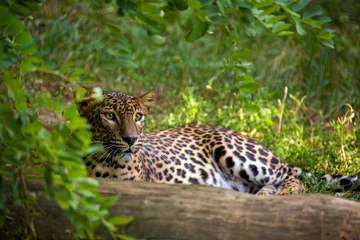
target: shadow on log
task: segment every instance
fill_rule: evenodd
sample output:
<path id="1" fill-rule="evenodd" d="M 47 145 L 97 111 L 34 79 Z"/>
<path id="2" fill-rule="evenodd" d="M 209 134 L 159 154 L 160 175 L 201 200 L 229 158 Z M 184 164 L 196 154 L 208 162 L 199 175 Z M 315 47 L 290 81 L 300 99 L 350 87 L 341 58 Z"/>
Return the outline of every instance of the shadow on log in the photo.
<path id="1" fill-rule="evenodd" d="M 228 190 L 204 186 L 186 185 L 168 185 L 139 182 L 104 180 L 100 180 L 100 193 L 106 195 L 121 194 L 119 200 L 111 209 L 111 215 L 135 216 L 135 220 L 126 228 L 126 233 L 130 236 L 152 240 L 160 239 L 164 240 L 177 239 L 191 240 L 196 239 L 316 239 L 360 239 L 360 203 L 325 195 L 262 196 L 251 195 Z M 71 239 L 71 228 L 66 218 L 56 203 L 47 199 L 43 190 L 43 183 L 36 181 L 27 181 L 28 190 L 35 193 L 39 206 L 39 215 L 35 221 L 35 228 L 43 239 Z M 14 223 L 21 221 L 17 213 L 10 217 Z M 100 229 L 99 234 L 108 238 L 106 231 Z M 7 181 L 7 186 L 11 186 L 11 182 Z"/>

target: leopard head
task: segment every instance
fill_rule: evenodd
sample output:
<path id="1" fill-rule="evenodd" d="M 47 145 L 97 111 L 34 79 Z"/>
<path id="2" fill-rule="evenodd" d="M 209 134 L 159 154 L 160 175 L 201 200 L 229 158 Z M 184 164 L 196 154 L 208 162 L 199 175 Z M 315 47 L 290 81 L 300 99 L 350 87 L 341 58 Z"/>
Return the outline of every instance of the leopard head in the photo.
<path id="1" fill-rule="evenodd" d="M 100 102 L 96 102 L 96 100 L 90 92 L 86 94 L 83 100 L 78 102 L 78 110 L 81 116 L 85 117 L 91 125 L 92 138 L 93 144 L 103 144 L 106 155 L 118 158 L 122 160 L 127 161 L 135 158 L 135 154 L 142 148 L 145 124 L 145 116 L 149 111 L 151 107 L 155 102 L 156 93 L 150 92 L 138 97 L 131 96 L 125 93 L 116 91 L 103 91 L 103 100 Z"/>

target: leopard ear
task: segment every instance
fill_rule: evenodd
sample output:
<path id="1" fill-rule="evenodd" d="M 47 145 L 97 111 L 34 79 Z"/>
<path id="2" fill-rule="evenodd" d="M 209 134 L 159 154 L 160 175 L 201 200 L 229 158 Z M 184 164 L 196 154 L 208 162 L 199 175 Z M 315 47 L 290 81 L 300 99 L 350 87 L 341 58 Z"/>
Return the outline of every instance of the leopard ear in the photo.
<path id="1" fill-rule="evenodd" d="M 93 106 L 102 101 L 103 98 L 101 89 L 99 88 L 90 88 L 83 86 L 78 87 L 80 88 L 75 89 L 74 94 L 74 99 L 78 107 L 78 111 L 81 116 L 86 116 L 89 111 L 93 108 Z"/>
<path id="2" fill-rule="evenodd" d="M 147 114 L 150 110 L 150 109 L 154 103 L 155 105 L 156 99 L 156 93 L 154 92 L 149 92 L 145 94 L 136 98 L 136 99 L 140 105 L 145 114 Z"/>

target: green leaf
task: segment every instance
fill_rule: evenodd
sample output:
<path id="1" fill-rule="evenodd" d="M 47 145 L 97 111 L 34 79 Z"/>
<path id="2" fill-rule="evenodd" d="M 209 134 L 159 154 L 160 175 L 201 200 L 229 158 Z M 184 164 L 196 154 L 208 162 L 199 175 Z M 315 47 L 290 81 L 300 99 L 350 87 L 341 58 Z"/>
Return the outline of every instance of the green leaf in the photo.
<path id="1" fill-rule="evenodd" d="M 82 118 L 73 118 L 70 123 L 71 129 L 77 129 L 83 126 L 87 123 L 86 119 Z"/>
<path id="2" fill-rule="evenodd" d="M 332 19 L 330 17 L 326 16 L 322 16 L 317 20 L 322 24 L 324 24 L 332 21 Z"/>
<path id="3" fill-rule="evenodd" d="M 9 94 L 13 99 L 17 110 L 24 110 L 27 106 L 26 100 L 26 96 L 24 90 L 22 89 L 21 82 L 18 80 L 12 79 L 9 69 L 4 72 L 3 78 L 5 83 L 8 88 Z"/>
<path id="4" fill-rule="evenodd" d="M 30 32 L 28 31 L 24 31 L 20 33 L 14 38 L 15 43 L 20 44 L 18 45 L 22 45 L 26 43 L 31 40 L 32 40 L 32 36 Z"/>
<path id="5" fill-rule="evenodd" d="M 150 33 L 154 34 L 158 34 L 163 32 L 164 30 L 164 25 L 152 20 L 149 17 L 151 16 L 145 16 L 145 14 L 139 14 L 133 17 L 137 22 L 145 27 Z M 162 19 L 160 20 L 163 21 L 162 17 L 158 16 Z"/>
<path id="6" fill-rule="evenodd" d="M 76 189 L 81 189 L 96 190 L 98 188 L 99 184 L 99 183 L 96 179 L 92 178 L 80 178 L 76 180 Z"/>
<path id="7" fill-rule="evenodd" d="M 227 7 L 228 7 L 226 2 L 223 0 L 217 0 L 217 2 L 216 2 L 219 9 L 222 14 L 224 15 Z"/>
<path id="8" fill-rule="evenodd" d="M 111 224 L 118 225 L 127 225 L 131 222 L 132 222 L 134 218 L 132 217 L 127 217 L 119 216 L 115 216 L 117 217 L 112 217 L 112 218 L 108 220 Z"/>
<path id="9" fill-rule="evenodd" d="M 304 13 L 302 17 L 303 17 L 303 19 L 315 17 L 314 16 L 322 15 L 322 9 L 321 7 L 317 5 L 317 6 L 307 9 Z"/>
<path id="10" fill-rule="evenodd" d="M 203 7 L 211 5 L 213 5 L 214 1 L 213 3 L 213 0 L 200 0 L 200 2 L 202 6 Z"/>
<path id="11" fill-rule="evenodd" d="M 106 197 L 106 202 L 105 200 L 102 204 L 104 205 L 101 205 L 105 208 L 109 208 L 112 207 L 119 198 L 119 195 L 114 195 L 116 196 L 110 196 Z"/>
<path id="12" fill-rule="evenodd" d="M 182 11 L 187 9 L 188 7 L 188 0 L 173 0 L 174 4 L 178 10 Z"/>
<path id="13" fill-rule="evenodd" d="M 196 19 L 195 23 L 192 28 L 187 34 L 185 38 L 188 42 L 193 42 L 199 38 L 205 35 L 208 29 L 210 24 L 208 22 L 204 22 L 197 18 Z"/>
<path id="14" fill-rule="evenodd" d="M 295 33 L 292 31 L 282 31 L 276 34 L 279 36 L 287 36 L 292 35 Z"/>
<path id="15" fill-rule="evenodd" d="M 232 3 L 236 6 L 240 8 L 251 9 L 254 7 L 252 3 L 246 1 L 240 0 L 232 0 Z"/>
<path id="16" fill-rule="evenodd" d="M 253 104 L 248 104 L 250 103 L 246 104 L 245 103 L 244 109 L 246 112 L 255 113 L 259 112 L 260 110 L 260 109 L 257 105 Z"/>
<path id="17" fill-rule="evenodd" d="M 19 67 L 20 67 L 21 72 L 29 72 L 31 71 L 33 66 L 31 60 L 30 62 L 28 58 L 25 59 L 24 58 L 21 62 Z"/>
<path id="18" fill-rule="evenodd" d="M 267 1 L 258 2 L 257 1 L 254 5 L 255 8 L 262 8 L 267 7 L 273 5 L 273 1 L 271 0 L 265 0 Z"/>
<path id="19" fill-rule="evenodd" d="M 318 46 L 317 37 L 315 33 L 312 31 L 310 31 L 306 34 L 305 39 L 306 49 L 308 53 L 310 56 L 314 56 L 316 54 Z"/>
<path id="20" fill-rule="evenodd" d="M 259 16 L 265 16 L 270 15 L 270 14 L 279 10 L 279 7 L 277 6 L 274 6 L 270 7 L 262 12 Z"/>
<path id="21" fill-rule="evenodd" d="M 286 15 L 278 15 L 280 16 L 276 16 L 269 18 L 266 22 L 266 24 L 270 24 L 274 23 L 278 21 L 286 18 Z"/>
<path id="22" fill-rule="evenodd" d="M 58 204 L 59 204 L 61 208 L 65 209 L 69 209 L 70 205 L 70 195 L 69 191 L 64 188 L 61 188 L 54 193 L 54 198 Z"/>
<path id="23" fill-rule="evenodd" d="M 234 42 L 239 42 L 239 39 L 233 34 L 231 32 L 227 26 L 225 25 L 220 25 L 220 28 L 224 35 L 229 39 Z"/>
<path id="24" fill-rule="evenodd" d="M 240 83 L 239 85 L 239 89 L 243 92 L 251 93 L 255 92 L 258 88 L 258 84 L 255 82 L 243 82 L 245 83 Z"/>
<path id="25" fill-rule="evenodd" d="M 247 75 L 245 75 L 241 77 L 236 77 L 236 78 L 238 81 L 238 83 L 240 91 L 248 93 L 252 93 L 256 91 L 258 88 L 258 83 L 254 81 L 254 80 L 251 76 L 246 74 Z"/>
<path id="26" fill-rule="evenodd" d="M 222 24 L 225 25 L 229 24 L 230 20 L 229 22 L 229 17 L 222 15 L 219 15 L 211 17 L 210 21 L 211 19 L 211 21 L 214 25 L 218 25 Z"/>
<path id="27" fill-rule="evenodd" d="M 93 198 L 96 197 L 96 193 L 93 192 L 85 189 L 78 189 L 75 191 L 85 197 L 89 198 Z"/>
<path id="28" fill-rule="evenodd" d="M 244 48 L 246 49 L 241 49 L 233 52 L 231 55 L 232 60 L 239 61 L 250 56 L 251 52 L 250 49 L 248 49 Z"/>
<path id="29" fill-rule="evenodd" d="M 209 5 L 202 8 L 202 9 L 206 16 L 209 17 L 217 16 L 221 14 L 218 7 L 214 5 Z"/>
<path id="30" fill-rule="evenodd" d="M 34 71 L 43 66 L 44 64 L 44 60 L 40 58 L 32 56 L 31 57 L 25 58 L 21 61 L 20 66 L 20 70 L 23 72 L 29 72 Z"/>
<path id="31" fill-rule="evenodd" d="M 197 0 L 188 0 L 188 5 L 192 7 L 192 8 L 197 10 L 201 9 L 202 5 L 201 2 L 200 2 Z"/>
<path id="32" fill-rule="evenodd" d="M 106 220 L 105 219 L 101 219 L 101 221 L 103 224 L 108 230 L 108 231 L 112 232 L 116 231 L 116 230 L 113 224 L 112 224 Z"/>
<path id="33" fill-rule="evenodd" d="M 206 15 L 202 10 L 203 9 L 200 9 L 195 11 L 195 15 L 200 21 L 204 22 L 208 22 L 208 19 Z"/>
<path id="34" fill-rule="evenodd" d="M 334 36 L 333 31 L 334 33 L 334 30 L 328 29 L 324 29 L 318 33 L 317 37 L 321 39 L 331 40 Z"/>
<path id="35" fill-rule="evenodd" d="M 130 237 L 123 234 L 115 234 L 116 237 L 120 240 L 137 240 L 134 238 Z"/>
<path id="36" fill-rule="evenodd" d="M 0 61 L 0 72 L 8 68 L 12 65 L 16 63 L 18 60 L 19 56 L 17 52 L 13 51 L 8 51 L 10 52 L 6 52 L 2 57 Z"/>
<path id="37" fill-rule="evenodd" d="M 72 105 L 65 107 L 63 115 L 64 119 L 69 120 L 73 119 L 74 117 L 78 116 L 77 107 L 75 104 L 72 104 Z"/>
<path id="38" fill-rule="evenodd" d="M 164 20 L 163 16 L 161 16 L 161 15 L 157 13 L 155 14 L 147 12 L 142 12 L 143 16 L 147 19 L 153 21 L 153 23 L 156 23 L 160 25 Z M 148 21 L 147 20 L 148 24 L 152 24 L 152 22 Z"/>
<path id="39" fill-rule="evenodd" d="M 5 35 L 10 36 L 8 37 L 13 37 L 20 33 L 24 30 L 24 26 L 25 27 L 23 23 L 19 21 L 13 21 L 12 23 L 8 25 L 5 29 Z"/>
<path id="40" fill-rule="evenodd" d="M 276 33 L 287 29 L 291 27 L 291 24 L 280 23 L 282 24 L 278 24 L 274 26 L 273 33 Z"/>
<path id="41" fill-rule="evenodd" d="M 309 0 L 301 0 L 296 3 L 292 5 L 291 9 L 295 12 L 297 12 L 301 10 L 306 6 L 309 4 Z"/>
<path id="42" fill-rule="evenodd" d="M 281 6 L 282 8 L 283 9 L 287 12 L 293 16 L 297 18 L 300 18 L 300 15 L 299 14 L 292 11 L 291 10 L 291 9 L 286 6 L 283 5 Z"/>
<path id="43" fill-rule="evenodd" d="M 38 48 L 37 49 L 37 45 L 33 38 L 32 40 L 29 41 L 22 46 L 21 51 L 22 54 L 32 54 L 36 53 Z"/>
<path id="44" fill-rule="evenodd" d="M 69 200 L 71 201 L 68 201 L 70 207 L 74 208 L 72 209 L 77 209 L 79 204 L 79 198 L 75 192 L 71 190 L 73 189 L 69 188 L 70 190 L 70 198 Z"/>
<path id="45" fill-rule="evenodd" d="M 238 71 L 236 72 L 241 72 L 242 73 L 246 72 L 247 68 L 243 66 L 239 65 L 235 64 L 237 65 L 233 65 L 234 70 Z"/>
<path id="46" fill-rule="evenodd" d="M 334 45 L 334 41 L 332 40 L 323 40 L 320 42 L 324 45 L 333 49 L 335 48 Z"/>
<path id="47" fill-rule="evenodd" d="M 76 168 L 77 165 L 78 167 L 78 163 L 77 163 L 73 165 L 75 166 L 71 168 L 69 168 L 69 170 L 68 177 L 71 178 L 76 178 L 85 177 L 87 175 L 87 171 L 85 167 L 83 168 Z"/>
<path id="48" fill-rule="evenodd" d="M 276 0 L 275 3 L 280 5 L 285 6 L 289 5 L 294 1 L 292 0 Z"/>
<path id="49" fill-rule="evenodd" d="M 321 29 L 321 23 L 315 20 L 309 18 L 306 18 L 302 19 L 302 22 L 308 25 Z"/>
<path id="50" fill-rule="evenodd" d="M 2 9 L 0 13 L 0 26 L 7 26 L 12 22 L 16 22 L 17 20 L 14 14 L 12 14 L 7 8 L 6 10 Z"/>
<path id="51" fill-rule="evenodd" d="M 246 75 L 240 77 L 238 76 L 235 78 L 240 82 L 255 82 L 255 81 L 251 76 L 246 74 Z"/>
<path id="52" fill-rule="evenodd" d="M 155 34 L 157 35 L 152 35 L 150 38 L 153 43 L 157 45 L 161 45 L 165 44 L 166 40 L 166 38 L 162 36 Z"/>
<path id="53" fill-rule="evenodd" d="M 305 33 L 305 31 L 302 25 L 302 23 L 300 19 L 295 17 L 291 17 L 294 19 L 296 25 L 296 29 L 299 35 L 303 36 Z"/>

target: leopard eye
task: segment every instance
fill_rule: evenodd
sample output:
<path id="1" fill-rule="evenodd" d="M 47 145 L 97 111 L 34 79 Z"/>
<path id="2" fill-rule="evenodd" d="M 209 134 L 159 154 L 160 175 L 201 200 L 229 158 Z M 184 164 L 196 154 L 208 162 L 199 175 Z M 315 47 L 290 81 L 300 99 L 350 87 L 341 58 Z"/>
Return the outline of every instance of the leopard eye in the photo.
<path id="1" fill-rule="evenodd" d="M 108 120 L 115 120 L 115 114 L 113 113 L 106 113 L 105 116 Z"/>
<path id="2" fill-rule="evenodd" d="M 139 113 L 138 112 L 135 116 L 135 121 L 139 121 L 143 118 L 143 114 Z"/>

